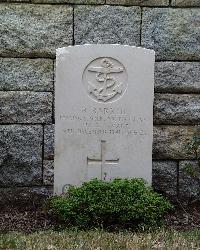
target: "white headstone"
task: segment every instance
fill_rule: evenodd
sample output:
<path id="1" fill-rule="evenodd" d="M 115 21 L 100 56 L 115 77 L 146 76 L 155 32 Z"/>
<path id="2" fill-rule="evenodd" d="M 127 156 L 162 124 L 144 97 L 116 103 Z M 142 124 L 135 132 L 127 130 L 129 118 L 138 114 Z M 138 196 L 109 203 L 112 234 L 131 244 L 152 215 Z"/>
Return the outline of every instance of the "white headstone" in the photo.
<path id="1" fill-rule="evenodd" d="M 55 170 L 54 193 L 61 194 L 70 185 L 78 185 L 93 178 L 99 178 L 103 180 L 108 180 L 119 177 L 124 178 L 143 178 L 151 184 L 152 172 L 152 153 L 153 117 L 154 67 L 155 55 L 154 51 L 146 49 L 122 45 L 82 45 L 57 49 L 55 98 L 56 106 L 55 113 L 56 117 L 55 128 Z"/>

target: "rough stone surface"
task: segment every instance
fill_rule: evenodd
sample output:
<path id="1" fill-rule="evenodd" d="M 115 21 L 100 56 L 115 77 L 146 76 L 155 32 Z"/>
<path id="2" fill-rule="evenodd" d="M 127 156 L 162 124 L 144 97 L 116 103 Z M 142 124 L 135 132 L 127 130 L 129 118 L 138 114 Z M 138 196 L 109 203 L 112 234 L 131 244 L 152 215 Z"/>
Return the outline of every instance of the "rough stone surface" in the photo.
<path id="1" fill-rule="evenodd" d="M 72 44 L 72 25 L 73 13 L 72 8 L 67 6 L 47 5 L 19 4 L 0 4 L 0 24 L 1 22 L 0 31 L 1 35 L 0 40 L 0 56 L 13 56 L 46 57 L 55 57 L 55 48 L 66 46 Z"/>
<path id="2" fill-rule="evenodd" d="M 156 191 L 158 191 L 169 196 L 177 196 L 177 162 L 173 161 L 153 161 L 152 178 L 152 185 Z"/>
<path id="3" fill-rule="evenodd" d="M 180 161 L 179 166 L 179 196 L 182 198 L 186 198 L 190 199 L 191 198 L 195 198 L 199 197 L 200 199 L 200 187 L 198 181 L 190 176 L 185 170 L 184 172 L 184 167 L 188 164 L 192 165 L 194 168 L 198 168 L 198 165 L 196 161 Z"/>
<path id="4" fill-rule="evenodd" d="M 72 45 L 73 41 L 73 6 L 68 4 L 74 4 L 75 31 L 74 36 L 76 44 L 93 43 L 116 43 L 136 45 L 140 45 L 140 23 L 142 15 L 142 29 L 141 40 L 142 46 L 152 48 L 156 50 L 158 61 L 155 66 L 155 90 L 156 94 L 154 110 L 154 121 L 156 125 L 154 129 L 154 145 L 153 156 L 155 160 L 153 164 L 153 186 L 158 190 L 168 195 L 175 195 L 175 188 L 176 165 L 180 160 L 179 169 L 179 193 L 182 198 L 197 194 L 197 183 L 187 176 L 182 169 L 189 159 L 194 159 L 194 156 L 188 155 L 185 146 L 195 130 L 194 124 L 200 124 L 200 95 L 200 46 L 199 42 L 200 26 L 200 13 L 198 8 L 187 8 L 191 7 L 200 7 L 200 0 L 61 0 L 0 0 L 0 45 L 0 123 L 7 124 L 0 127 L 0 201 L 18 201 L 36 199 L 41 196 L 45 197 L 49 191 L 48 187 L 41 187 L 42 183 L 47 186 L 52 185 L 53 177 L 54 142 L 54 125 L 44 125 L 44 145 L 42 145 L 42 125 L 28 125 L 29 123 L 49 124 L 54 123 L 54 105 L 52 110 L 53 93 L 44 93 L 45 91 L 53 92 L 53 60 L 48 58 L 55 58 L 55 48 Z M 184 8 L 159 8 L 159 6 L 167 7 L 171 1 L 171 6 Z M 27 125 L 7 125 L 10 123 L 22 123 Z M 141 14 L 140 6 L 146 6 Z M 111 6 L 101 6 L 107 3 Z M 31 188 L 33 184 L 38 188 Z M 27 91 L 40 91 L 36 93 Z"/>
<path id="5" fill-rule="evenodd" d="M 30 204 L 35 205 L 38 203 L 41 204 L 41 201 L 49 197 L 53 194 L 53 190 L 52 187 L 17 187 L 13 188 L 0 188 L 0 200 L 1 206 L 5 206 L 9 205 L 10 206 L 14 205 L 18 205 L 22 206 L 26 204 Z"/>
<path id="6" fill-rule="evenodd" d="M 185 95 L 167 94 L 155 94 L 154 109 L 154 123 L 157 124 L 189 124 L 193 125 L 196 124 L 200 124 L 200 95 L 189 95 L 183 94 Z"/>
<path id="7" fill-rule="evenodd" d="M 53 60 L 47 59 L 34 59 L 12 58 L 0 58 L 0 89 L 5 91 L 10 90 L 18 90 L 41 91 L 53 91 Z"/>
<path id="8" fill-rule="evenodd" d="M 172 0 L 172 1 L 171 5 L 174 6 L 180 6 L 184 7 L 189 6 L 187 7 L 192 6 L 190 7 L 196 6 L 200 6 L 200 0 Z"/>
<path id="9" fill-rule="evenodd" d="M 75 44 L 96 43 L 114 43 L 134 45 L 139 45 L 140 41 L 140 24 L 141 12 L 139 7 L 132 7 L 110 6 L 99 6 L 95 7 L 89 6 L 81 6 L 75 8 Z"/>
<path id="10" fill-rule="evenodd" d="M 77 4 L 104 4 L 105 2 L 105 0 L 31 0 L 33 4 L 34 3 L 62 3 Z"/>
<path id="11" fill-rule="evenodd" d="M 200 62 L 158 62 L 156 63 L 155 64 L 155 90 L 156 92 L 179 93 L 200 93 Z"/>
<path id="12" fill-rule="evenodd" d="M 165 6 L 169 5 L 169 0 L 106 0 L 106 3 L 109 4 L 126 5 L 132 5 L 149 6 Z"/>
<path id="13" fill-rule="evenodd" d="M 47 160 L 53 160 L 54 158 L 54 125 L 46 125 L 44 128 L 44 159 Z"/>
<path id="14" fill-rule="evenodd" d="M 45 185 L 53 185 L 54 181 L 54 162 L 52 161 L 45 160 L 43 163 L 43 181 Z"/>
<path id="15" fill-rule="evenodd" d="M 30 3 L 31 0 L 0 0 L 0 2 L 20 2 L 18 3 L 23 2 Z"/>
<path id="16" fill-rule="evenodd" d="M 200 60 L 200 45 L 199 41 L 200 33 L 200 13 L 198 9 L 185 9 L 161 8 L 144 8 L 143 14 L 142 29 L 142 46 L 156 50 L 157 59 L 163 59 L 171 60 L 175 59 L 182 60 Z"/>
<path id="17" fill-rule="evenodd" d="M 9 92 L 0 91 L 0 123 L 52 123 L 52 93 L 44 92 L 39 92 L 7 91 Z"/>
<path id="18" fill-rule="evenodd" d="M 30 126 L 26 125 L 2 125 L 0 128 L 0 186 L 15 186 L 19 185 L 24 186 L 40 184 L 42 183 L 42 126 L 38 125 L 32 125 Z"/>
<path id="19" fill-rule="evenodd" d="M 186 145 L 192 138 L 196 130 L 195 127 L 189 126 L 155 126 L 154 129 L 154 136 L 153 151 L 153 155 L 154 159 L 194 159 L 194 155 L 188 154 L 187 152 Z"/>

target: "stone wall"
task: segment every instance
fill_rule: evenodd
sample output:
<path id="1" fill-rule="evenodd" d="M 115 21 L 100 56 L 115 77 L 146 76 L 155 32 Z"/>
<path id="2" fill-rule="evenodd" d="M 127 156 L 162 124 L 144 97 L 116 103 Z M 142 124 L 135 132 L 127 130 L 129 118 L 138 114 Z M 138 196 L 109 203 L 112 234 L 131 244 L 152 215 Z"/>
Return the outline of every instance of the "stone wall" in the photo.
<path id="1" fill-rule="evenodd" d="M 153 185 L 155 189 L 175 197 L 179 195 L 185 198 L 196 194 L 198 186 L 182 170 L 185 163 L 190 162 L 195 164 L 194 155 L 188 155 L 185 149 L 185 144 L 193 135 L 196 127 L 200 122 L 200 8 L 200 0 L 81 0 L 0 0 L 0 132 L 0 200 L 5 202 L 11 200 L 17 201 L 34 199 L 35 195 L 46 196 L 52 192 L 54 148 L 53 144 L 54 116 L 54 84 L 55 48 L 76 44 L 93 43 L 116 43 L 134 45 L 154 49 L 156 53 L 155 84 L 153 170 Z"/>

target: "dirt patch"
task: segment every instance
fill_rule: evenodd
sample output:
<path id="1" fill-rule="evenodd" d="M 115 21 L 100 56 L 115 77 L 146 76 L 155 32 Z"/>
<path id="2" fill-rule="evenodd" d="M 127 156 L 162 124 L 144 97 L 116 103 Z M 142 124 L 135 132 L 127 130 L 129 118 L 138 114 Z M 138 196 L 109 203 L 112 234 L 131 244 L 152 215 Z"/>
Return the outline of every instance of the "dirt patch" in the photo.
<path id="1" fill-rule="evenodd" d="M 19 206 L 15 207 L 7 207 L 0 211 L 0 232 L 17 231 L 21 231 L 29 233 L 40 230 L 44 230 L 52 228 L 52 227 L 54 223 L 43 208 L 40 206 L 35 207 L 33 206 L 28 206 L 21 208 Z"/>
<path id="2" fill-rule="evenodd" d="M 189 230 L 200 229 L 200 202 L 194 204 L 190 204 L 184 205 L 181 203 L 176 203 L 174 209 L 165 216 L 165 223 L 166 227 L 171 228 L 178 230 L 185 231 Z"/>
<path id="3" fill-rule="evenodd" d="M 51 215 L 50 217 L 48 213 L 42 206 L 38 205 L 37 206 L 33 205 L 26 206 L 22 205 L 24 206 L 6 207 L 0 211 L 0 232 L 4 233 L 10 231 L 20 231 L 24 232 L 29 233 L 41 230 L 53 229 L 58 225 Z M 181 203 L 176 203 L 174 209 L 174 210 L 169 212 L 165 217 L 165 227 L 175 229 L 181 231 L 185 231 L 189 230 L 200 229 L 200 203 L 191 205 L 190 206 L 186 205 L 182 205 Z"/>

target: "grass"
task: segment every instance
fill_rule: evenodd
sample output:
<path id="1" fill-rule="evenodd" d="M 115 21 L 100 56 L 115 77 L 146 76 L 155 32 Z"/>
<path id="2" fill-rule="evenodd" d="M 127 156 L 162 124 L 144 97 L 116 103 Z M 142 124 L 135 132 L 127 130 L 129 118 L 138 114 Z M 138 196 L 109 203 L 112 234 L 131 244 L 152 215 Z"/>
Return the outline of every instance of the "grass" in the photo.
<path id="1" fill-rule="evenodd" d="M 159 231 L 151 233 L 145 233 L 137 234 L 129 232 L 109 233 L 102 230 L 83 231 L 69 230 L 57 232 L 58 231 L 43 231 L 30 234 L 19 233 L 15 232 L 0 234 L 0 249 L 7 250 L 17 249 L 24 250 L 72 250 L 119 250 L 123 249 L 132 250 L 167 249 L 176 249 L 185 250 L 200 249 L 200 230 L 182 233 L 174 231 L 165 231 L 164 229 Z"/>

